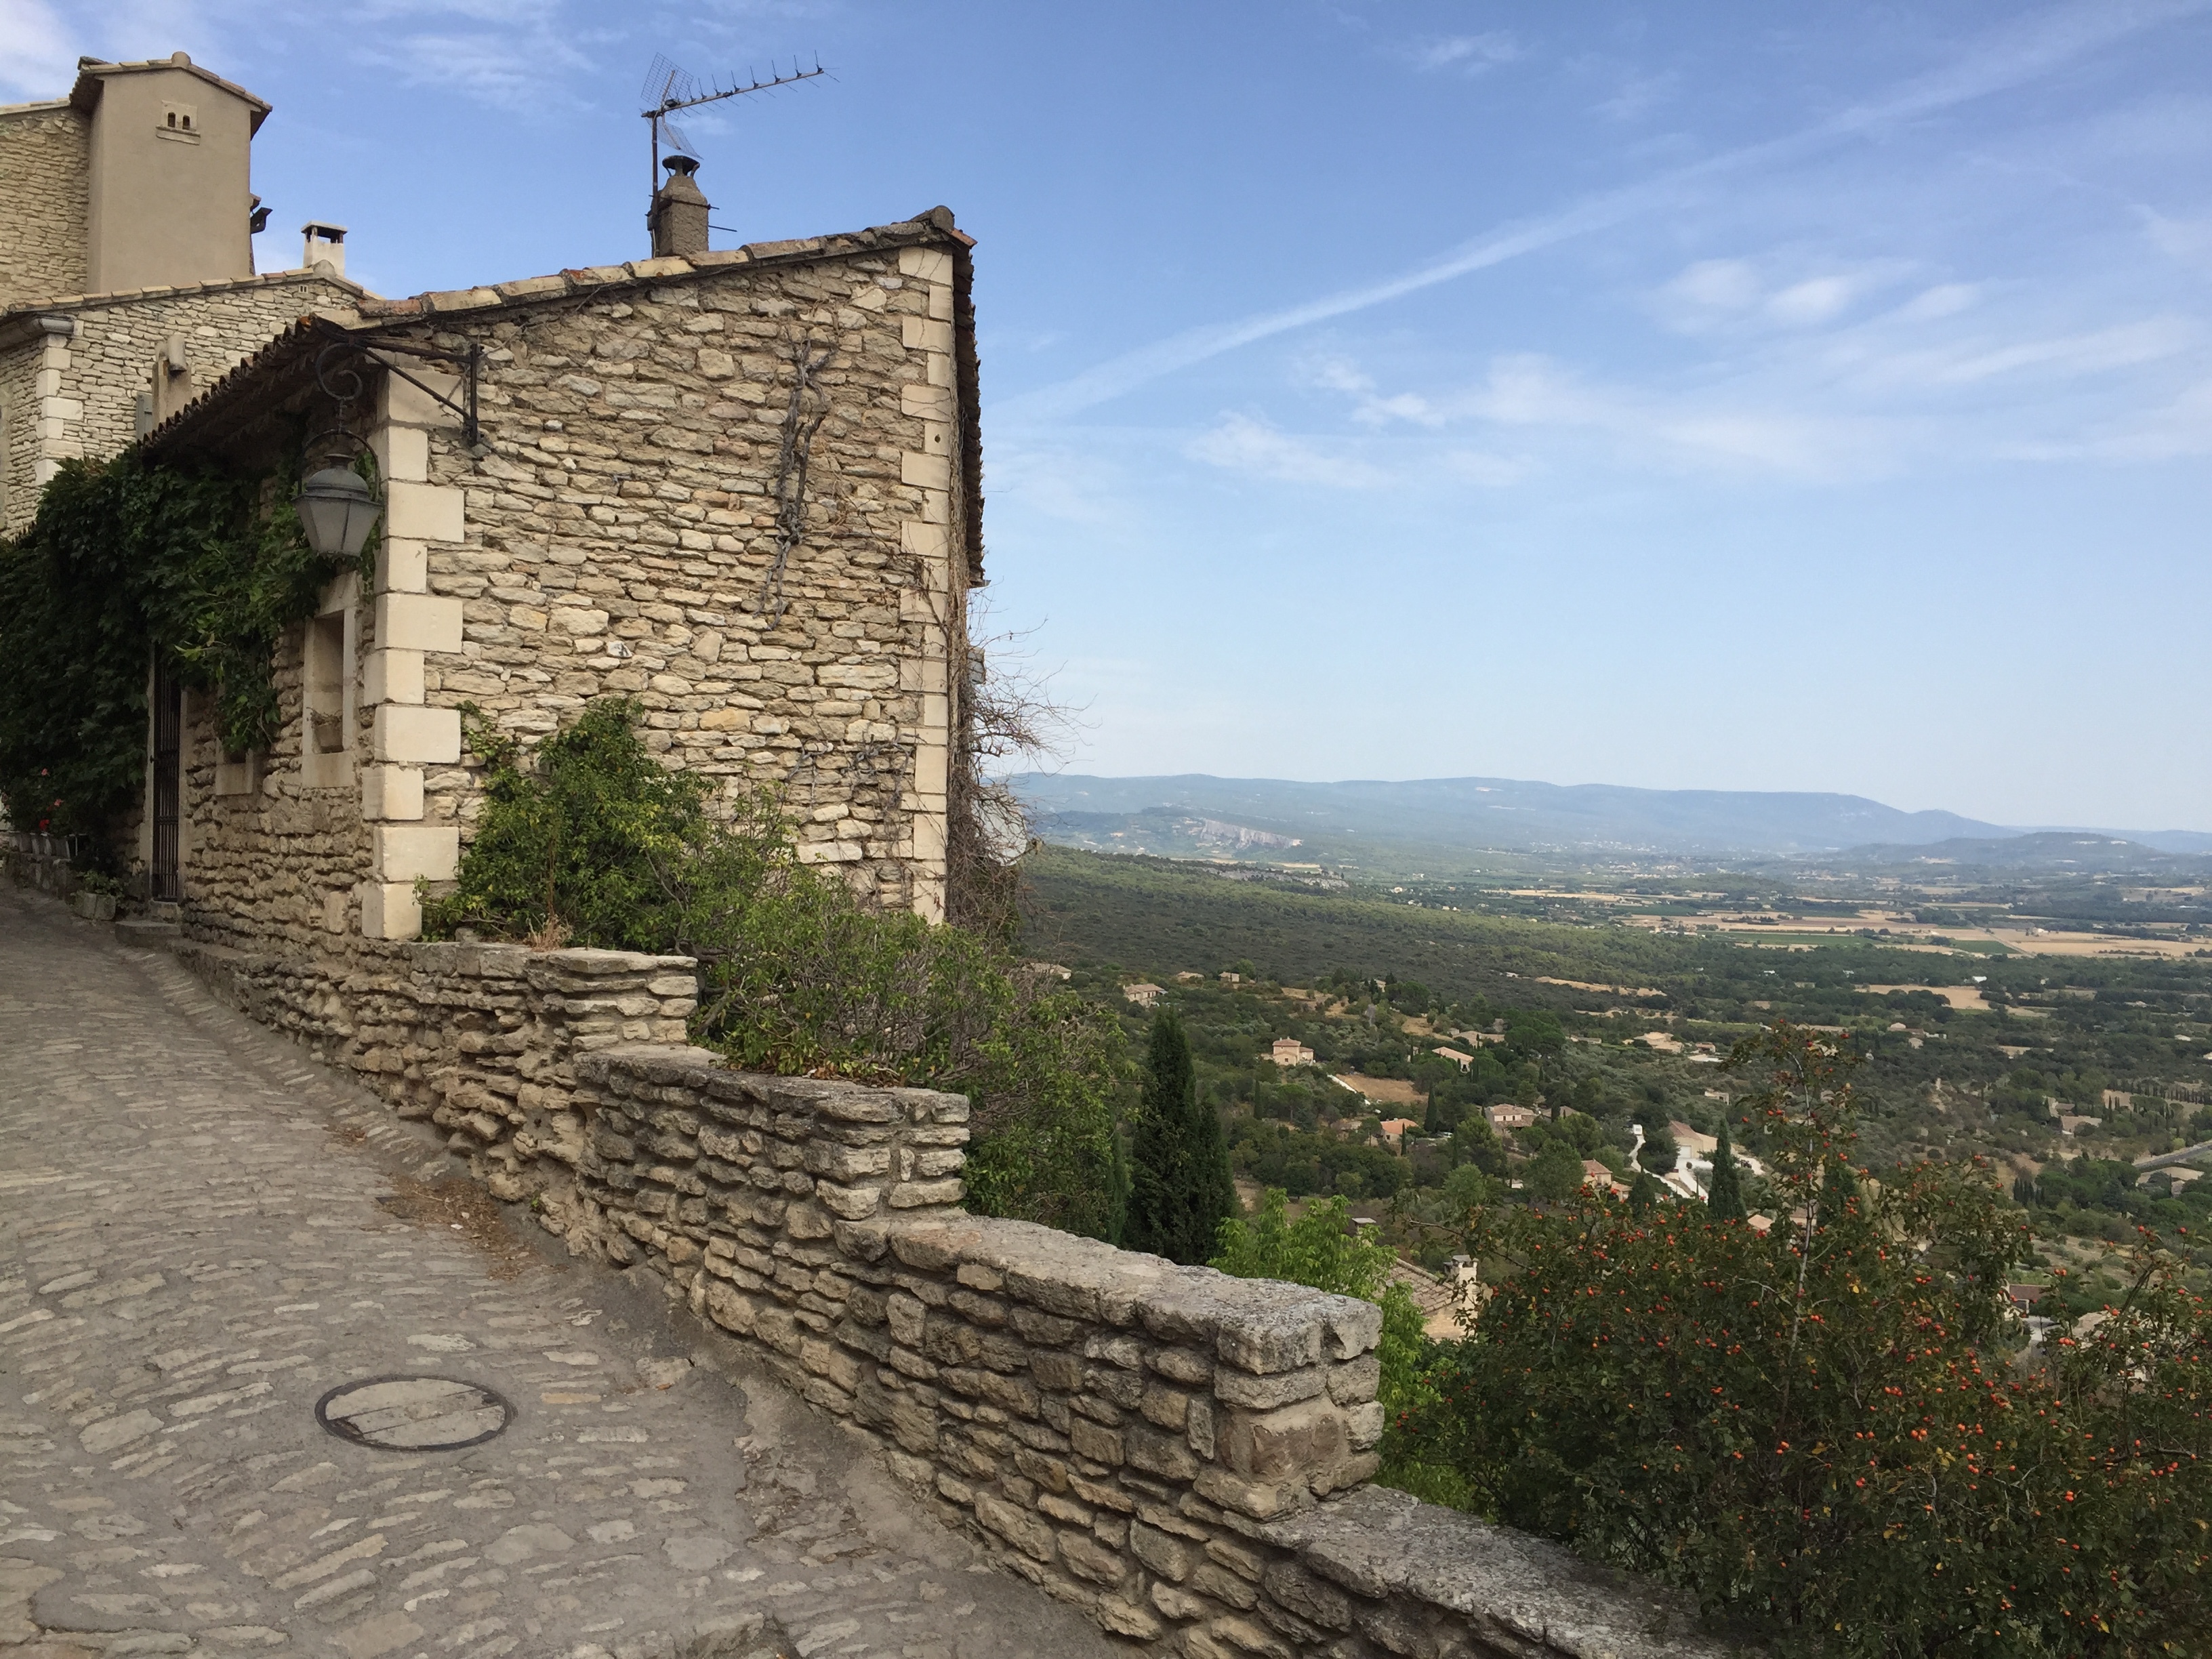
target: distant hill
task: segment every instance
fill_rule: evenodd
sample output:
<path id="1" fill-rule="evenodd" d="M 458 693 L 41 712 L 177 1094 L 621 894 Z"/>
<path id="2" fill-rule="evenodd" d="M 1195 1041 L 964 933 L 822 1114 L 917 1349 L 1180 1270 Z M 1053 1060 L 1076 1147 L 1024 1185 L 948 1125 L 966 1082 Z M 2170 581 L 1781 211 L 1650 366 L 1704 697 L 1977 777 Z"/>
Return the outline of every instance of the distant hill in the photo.
<path id="1" fill-rule="evenodd" d="M 1848 849 L 1839 861 L 1873 866 L 1941 863 L 1981 868 L 2076 873 L 2168 872 L 2176 878 L 2203 875 L 2209 860 L 2102 832 L 2040 831 L 1996 838 L 1957 838 L 1922 844 L 1874 845 Z"/>
<path id="2" fill-rule="evenodd" d="M 1948 840 L 1997 840 L 2013 831 L 1944 811 L 1905 812 L 1862 797 L 1833 793 L 1653 790 L 1599 785 L 1571 786 L 1492 778 L 1316 783 L 1187 775 L 1121 778 L 1029 774 L 1013 782 L 1039 818 L 1039 834 L 1061 844 L 1188 856 L 1237 856 L 1373 865 L 1385 848 L 1464 854 L 1482 852 L 1784 856 L 1828 854 L 1872 845 L 1921 846 Z"/>
<path id="3" fill-rule="evenodd" d="M 2022 833 L 2074 833 L 2106 836 L 2130 841 L 2164 853 L 2196 856 L 2212 855 L 2212 833 L 2185 830 L 2128 830 L 2101 828 L 2057 827 L 2047 831 L 2040 828 Z"/>

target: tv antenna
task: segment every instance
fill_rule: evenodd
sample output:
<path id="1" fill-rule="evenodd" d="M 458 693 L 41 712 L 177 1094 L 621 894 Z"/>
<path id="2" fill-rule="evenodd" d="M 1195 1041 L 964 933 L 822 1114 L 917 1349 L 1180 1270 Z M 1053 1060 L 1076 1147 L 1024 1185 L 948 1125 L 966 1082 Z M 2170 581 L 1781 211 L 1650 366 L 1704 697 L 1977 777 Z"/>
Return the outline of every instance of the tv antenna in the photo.
<path id="1" fill-rule="evenodd" d="M 641 114 L 649 123 L 652 145 L 651 175 L 652 189 L 659 189 L 663 140 L 671 153 L 697 158 L 697 152 L 670 117 L 677 112 L 751 93 L 766 91 L 827 75 L 828 71 L 816 60 L 811 68 L 801 70 L 795 58 L 792 72 L 779 72 L 771 62 L 771 77 L 763 80 L 749 70 L 745 84 L 701 83 L 695 76 L 665 56 L 656 54 L 648 70 L 641 95 L 647 106 Z"/>

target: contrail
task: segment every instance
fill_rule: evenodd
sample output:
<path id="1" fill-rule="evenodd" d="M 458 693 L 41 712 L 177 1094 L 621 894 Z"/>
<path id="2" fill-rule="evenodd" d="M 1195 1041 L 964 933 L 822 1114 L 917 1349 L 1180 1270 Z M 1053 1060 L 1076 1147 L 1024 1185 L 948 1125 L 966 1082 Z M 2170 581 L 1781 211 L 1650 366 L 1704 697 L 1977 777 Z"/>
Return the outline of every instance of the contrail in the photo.
<path id="1" fill-rule="evenodd" d="M 1884 100 L 1851 107 L 1800 131 L 1731 150 L 1583 201 L 1551 215 L 1500 226 L 1451 252 L 1393 277 L 1295 306 L 1189 330 L 1105 362 L 1064 382 L 1011 398 L 993 411 L 1004 420 L 1047 420 L 1075 413 L 1183 368 L 1255 342 L 1383 303 L 1660 210 L 1718 175 L 1813 150 L 1897 121 L 1948 109 L 2022 84 L 2080 55 L 2148 28 L 2203 12 L 2211 0 L 2148 0 L 2131 4 L 2105 2 L 2057 8 L 2009 31 L 1950 67 L 1906 83 Z"/>

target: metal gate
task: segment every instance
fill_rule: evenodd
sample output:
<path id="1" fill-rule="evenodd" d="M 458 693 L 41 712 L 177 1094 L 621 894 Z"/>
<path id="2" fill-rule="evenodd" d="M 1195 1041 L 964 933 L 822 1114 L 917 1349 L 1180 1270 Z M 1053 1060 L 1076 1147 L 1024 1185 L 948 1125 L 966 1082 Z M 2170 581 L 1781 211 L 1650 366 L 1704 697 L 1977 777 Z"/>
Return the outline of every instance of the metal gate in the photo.
<path id="1" fill-rule="evenodd" d="M 157 668 L 154 683 L 153 708 L 153 824 L 150 896 L 155 900 L 181 900 L 180 854 L 180 785 L 182 685 L 166 668 Z"/>

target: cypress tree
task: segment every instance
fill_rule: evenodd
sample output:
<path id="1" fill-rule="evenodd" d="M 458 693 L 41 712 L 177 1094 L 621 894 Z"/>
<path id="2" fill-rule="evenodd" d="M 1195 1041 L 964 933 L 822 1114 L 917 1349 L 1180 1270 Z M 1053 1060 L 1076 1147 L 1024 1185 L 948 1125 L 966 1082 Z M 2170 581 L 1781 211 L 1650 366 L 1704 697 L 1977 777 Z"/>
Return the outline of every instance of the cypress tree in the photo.
<path id="1" fill-rule="evenodd" d="M 1665 1189 L 1650 1172 L 1638 1168 L 1630 1187 L 1626 1200 L 1632 1212 L 1639 1216 L 1646 1215 L 1662 1201 L 1665 1196 Z"/>
<path id="2" fill-rule="evenodd" d="M 1148 1042 L 1140 1103 L 1133 1135 L 1131 1185 L 1122 1240 L 1124 1248 L 1158 1255 L 1183 1264 L 1203 1265 L 1215 1253 L 1219 1224 L 1237 1211 L 1225 1141 L 1214 1111 L 1200 1101 L 1188 1039 L 1179 1018 L 1170 1009 L 1157 1012 Z"/>
<path id="3" fill-rule="evenodd" d="M 1709 1216 L 1713 1221 L 1745 1220 L 1748 1215 L 1741 1195 L 1738 1170 L 1733 1154 L 1728 1126 L 1723 1119 L 1718 1133 L 1717 1147 L 1714 1154 L 1708 1200 Z"/>

